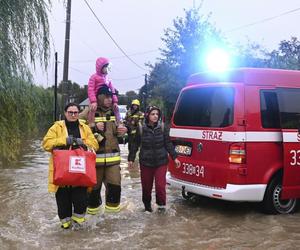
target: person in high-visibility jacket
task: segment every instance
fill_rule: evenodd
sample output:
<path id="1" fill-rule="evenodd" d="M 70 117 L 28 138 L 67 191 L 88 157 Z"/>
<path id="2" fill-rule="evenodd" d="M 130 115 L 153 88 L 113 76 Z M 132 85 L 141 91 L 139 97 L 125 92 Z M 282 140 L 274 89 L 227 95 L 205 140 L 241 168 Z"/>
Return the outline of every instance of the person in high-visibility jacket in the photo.
<path id="1" fill-rule="evenodd" d="M 113 110 L 112 103 L 112 91 L 107 86 L 103 85 L 99 89 L 97 93 L 97 109 L 95 113 L 95 123 L 91 124 L 91 128 L 99 144 L 99 149 L 96 153 L 96 161 L 97 183 L 89 195 L 87 212 L 90 214 L 97 214 L 99 211 L 102 203 L 101 194 L 102 183 L 104 183 L 106 189 L 105 206 L 105 211 L 112 212 L 118 212 L 120 209 L 121 187 L 120 160 L 121 162 L 120 150 L 118 140 L 118 136 L 122 136 L 127 132 L 127 128 L 123 125 L 117 123 Z M 80 115 L 79 118 L 88 121 L 88 117 L 90 110 L 88 106 Z"/>
<path id="2" fill-rule="evenodd" d="M 47 151 L 52 152 L 54 148 L 61 149 L 67 149 L 71 146 L 89 148 L 95 151 L 99 148 L 99 146 L 89 126 L 79 121 L 78 122 L 79 106 L 74 103 L 69 103 L 65 108 L 65 120 L 57 121 L 50 128 L 43 139 L 43 148 Z M 54 171 L 53 164 L 53 158 L 52 153 L 49 162 L 48 189 L 49 192 L 54 192 L 56 199 L 58 211 L 58 215 L 61 221 L 61 227 L 65 229 L 70 228 L 73 221 L 78 224 L 82 224 L 85 220 L 85 215 L 87 207 L 87 187 L 75 186 L 57 186 L 53 184 L 53 175 Z"/>
<path id="3" fill-rule="evenodd" d="M 131 104 L 130 108 L 127 112 L 125 118 L 125 126 L 127 127 L 128 131 L 128 146 L 129 154 L 132 150 L 132 146 L 136 138 L 137 128 L 138 130 L 139 126 L 142 126 L 144 118 L 144 113 L 140 111 L 140 102 L 138 99 L 134 99 Z"/>

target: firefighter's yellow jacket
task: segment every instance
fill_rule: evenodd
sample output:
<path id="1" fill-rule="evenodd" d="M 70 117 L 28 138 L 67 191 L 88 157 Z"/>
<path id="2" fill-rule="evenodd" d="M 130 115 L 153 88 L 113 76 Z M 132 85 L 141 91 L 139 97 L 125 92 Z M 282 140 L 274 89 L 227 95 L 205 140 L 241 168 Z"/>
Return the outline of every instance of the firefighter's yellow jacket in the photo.
<path id="1" fill-rule="evenodd" d="M 46 151 L 51 152 L 54 147 L 66 146 L 66 139 L 68 135 L 67 129 L 64 120 L 61 120 L 54 123 L 54 125 L 50 127 L 50 128 L 45 136 L 43 140 L 42 146 Z M 82 139 L 84 144 L 90 148 L 94 149 L 96 151 L 98 150 L 99 146 L 97 141 L 88 125 L 84 124 L 83 122 L 79 122 L 79 127 L 81 138 Z M 53 182 L 53 160 L 52 153 L 49 162 L 48 185 L 48 191 L 51 192 L 56 192 L 58 188 L 58 186 L 54 185 Z"/>

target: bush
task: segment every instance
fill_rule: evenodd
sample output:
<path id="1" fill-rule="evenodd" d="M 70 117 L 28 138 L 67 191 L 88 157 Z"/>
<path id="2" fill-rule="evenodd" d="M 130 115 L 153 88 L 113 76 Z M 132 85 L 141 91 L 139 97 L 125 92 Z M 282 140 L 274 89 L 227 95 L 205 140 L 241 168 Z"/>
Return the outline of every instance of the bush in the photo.
<path id="1" fill-rule="evenodd" d="M 50 123 L 53 118 L 53 94 L 49 91 L 25 81 L 14 77 L 5 78 L 5 82 L 1 77 L 0 84 L 0 161 L 15 161 L 20 154 L 23 141 L 36 136 L 38 131 Z"/>

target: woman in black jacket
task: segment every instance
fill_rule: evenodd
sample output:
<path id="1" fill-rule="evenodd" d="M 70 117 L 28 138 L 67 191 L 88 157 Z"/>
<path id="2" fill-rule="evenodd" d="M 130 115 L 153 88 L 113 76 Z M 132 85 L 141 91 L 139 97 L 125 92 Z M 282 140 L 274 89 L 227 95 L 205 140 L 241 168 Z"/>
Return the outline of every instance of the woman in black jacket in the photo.
<path id="1" fill-rule="evenodd" d="M 146 211 L 152 212 L 151 201 L 151 196 L 153 184 L 155 180 L 156 200 L 159 211 L 164 211 L 166 203 L 166 175 L 168 160 L 168 152 L 177 166 L 181 166 L 172 143 L 170 140 L 168 132 L 164 129 L 162 124 L 159 123 L 161 116 L 161 112 L 159 108 L 155 106 L 149 106 L 145 114 L 145 123 L 137 132 L 136 140 L 133 144 L 132 149 L 128 156 L 128 162 L 129 168 L 131 168 L 135 159 L 139 147 L 140 147 L 139 160 L 140 164 L 142 188 L 142 199 Z"/>

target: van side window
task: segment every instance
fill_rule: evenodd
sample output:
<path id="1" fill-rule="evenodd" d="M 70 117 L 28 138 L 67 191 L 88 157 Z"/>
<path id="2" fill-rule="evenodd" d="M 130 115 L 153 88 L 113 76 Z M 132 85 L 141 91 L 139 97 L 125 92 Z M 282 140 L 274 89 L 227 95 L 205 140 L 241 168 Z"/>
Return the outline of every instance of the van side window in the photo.
<path id="1" fill-rule="evenodd" d="M 277 96 L 276 92 L 271 90 L 261 90 L 260 93 L 261 114 L 261 116 L 262 128 L 280 128 L 280 123 L 279 108 Z"/>
<path id="2" fill-rule="evenodd" d="M 280 111 L 281 127 L 287 129 L 298 129 L 299 127 L 300 115 L 300 89 L 282 88 L 278 88 L 279 106 Z"/>
<path id="3" fill-rule="evenodd" d="M 189 89 L 183 92 L 180 97 L 179 102 L 175 111 L 174 118 L 174 123 L 179 126 L 189 126 L 212 127 L 223 127 L 230 126 L 233 122 L 234 89 L 229 87 L 214 87 L 208 88 L 195 88 Z"/>

